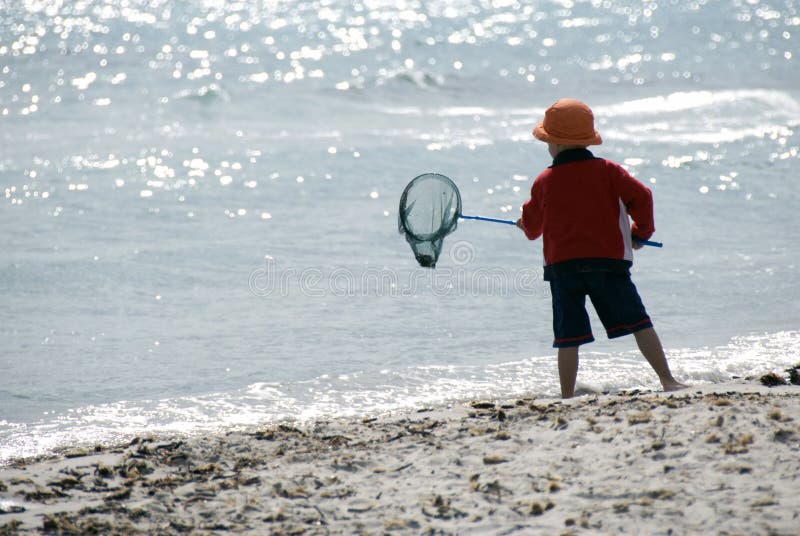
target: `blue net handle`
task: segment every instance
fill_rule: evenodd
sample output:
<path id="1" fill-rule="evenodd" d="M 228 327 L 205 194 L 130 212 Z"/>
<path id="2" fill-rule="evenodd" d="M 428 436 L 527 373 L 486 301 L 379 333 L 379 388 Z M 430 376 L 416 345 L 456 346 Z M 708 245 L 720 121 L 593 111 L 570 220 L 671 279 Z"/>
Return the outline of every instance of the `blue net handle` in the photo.
<path id="1" fill-rule="evenodd" d="M 511 225 L 516 225 L 516 222 L 512 220 L 498 219 L 479 216 L 470 216 L 461 214 L 459 217 L 465 219 L 484 221 L 506 224 Z M 646 240 L 634 238 L 634 242 L 646 246 L 656 247 L 660 248 L 663 247 L 663 243 L 655 241 Z"/>

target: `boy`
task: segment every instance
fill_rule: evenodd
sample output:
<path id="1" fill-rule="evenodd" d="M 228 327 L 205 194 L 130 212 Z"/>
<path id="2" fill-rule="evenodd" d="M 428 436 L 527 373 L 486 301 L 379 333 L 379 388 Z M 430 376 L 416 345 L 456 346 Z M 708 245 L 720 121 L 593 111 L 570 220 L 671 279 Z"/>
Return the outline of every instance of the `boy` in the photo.
<path id="1" fill-rule="evenodd" d="M 554 347 L 558 348 L 558 366 L 562 397 L 571 398 L 574 394 L 579 359 L 578 346 L 594 341 L 585 307 L 585 296 L 589 297 L 610 338 L 633 334 L 640 350 L 658 376 L 665 392 L 686 388 L 672 376 L 662 346 L 630 277 L 632 250 L 643 247 L 636 240 L 647 240 L 654 232 L 652 197 L 650 190 L 615 163 L 593 156 L 586 146 L 602 144 L 601 136 L 595 131 L 593 114 L 586 104 L 574 99 L 560 99 L 547 109 L 543 121 L 533 129 L 533 136 L 547 144 L 554 163 L 536 178 L 531 189 L 531 198 L 522 206 L 522 216 L 516 223 L 531 241 L 543 235 L 544 278 L 550 282 L 553 312 Z M 631 227 L 628 218 L 629 214 L 634 221 Z"/>

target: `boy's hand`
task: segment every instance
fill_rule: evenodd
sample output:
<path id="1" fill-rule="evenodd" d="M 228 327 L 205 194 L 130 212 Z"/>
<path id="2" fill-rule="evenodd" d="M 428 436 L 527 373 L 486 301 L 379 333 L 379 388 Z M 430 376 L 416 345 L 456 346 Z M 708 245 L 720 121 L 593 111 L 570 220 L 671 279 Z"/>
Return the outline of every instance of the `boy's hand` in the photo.
<path id="1" fill-rule="evenodd" d="M 640 239 L 635 236 L 632 236 L 632 249 L 637 250 L 642 249 L 643 245 L 640 241 Z"/>
<path id="2" fill-rule="evenodd" d="M 516 227 L 517 227 L 522 230 L 524 230 L 524 227 L 522 222 L 522 218 L 520 217 L 516 222 Z"/>

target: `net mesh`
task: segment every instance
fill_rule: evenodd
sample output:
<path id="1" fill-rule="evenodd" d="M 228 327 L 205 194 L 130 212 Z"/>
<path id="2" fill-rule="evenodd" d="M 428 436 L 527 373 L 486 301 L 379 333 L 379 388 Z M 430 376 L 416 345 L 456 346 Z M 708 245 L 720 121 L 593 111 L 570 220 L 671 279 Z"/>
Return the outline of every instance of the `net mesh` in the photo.
<path id="1" fill-rule="evenodd" d="M 443 175 L 434 173 L 426 173 L 416 177 L 406 187 L 401 197 L 398 216 L 399 232 L 404 234 L 419 264 L 424 267 L 434 268 L 441 252 L 444 238 L 455 230 L 461 210 L 461 199 L 458 189 L 451 179 Z"/>

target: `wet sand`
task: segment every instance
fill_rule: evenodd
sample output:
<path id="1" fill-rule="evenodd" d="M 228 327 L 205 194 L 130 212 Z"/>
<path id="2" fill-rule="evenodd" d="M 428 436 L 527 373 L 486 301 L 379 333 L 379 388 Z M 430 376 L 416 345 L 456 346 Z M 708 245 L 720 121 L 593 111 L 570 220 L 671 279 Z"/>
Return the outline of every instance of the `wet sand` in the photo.
<path id="1" fill-rule="evenodd" d="M 16 463 L 0 470 L 0 533 L 123 534 L 391 534 L 796 534 L 800 523 L 800 387 L 794 386 L 765 387 L 754 381 L 699 386 L 675 393 L 642 392 L 583 396 L 572 400 L 532 399 L 475 402 L 446 408 L 421 408 L 416 412 L 359 420 L 336 420 L 295 427 L 289 424 L 207 438 L 140 438 L 118 448 L 76 449 L 53 459 Z"/>

